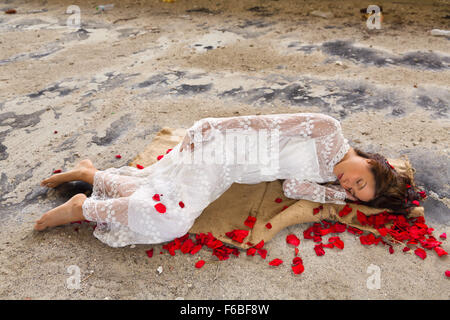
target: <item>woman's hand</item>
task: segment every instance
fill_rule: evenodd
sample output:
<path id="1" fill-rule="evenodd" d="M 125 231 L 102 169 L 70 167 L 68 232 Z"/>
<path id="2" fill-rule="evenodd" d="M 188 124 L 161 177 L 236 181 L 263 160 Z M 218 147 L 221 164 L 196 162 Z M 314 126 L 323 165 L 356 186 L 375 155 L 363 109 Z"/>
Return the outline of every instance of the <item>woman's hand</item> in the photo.
<path id="1" fill-rule="evenodd" d="M 358 199 L 353 196 L 349 191 L 345 190 L 346 191 L 346 195 L 347 199 L 354 201 L 358 201 Z"/>
<path id="2" fill-rule="evenodd" d="M 189 149 L 192 151 L 194 150 L 194 144 L 190 139 L 190 135 L 188 134 L 186 134 L 184 138 L 180 147 L 180 152 Z M 201 130 L 201 134 L 203 138 L 208 136 L 209 135 L 211 130 L 211 125 L 208 123 L 210 122 L 204 121 L 206 122 L 202 123 Z"/>
<path id="3" fill-rule="evenodd" d="M 192 152 L 194 148 L 194 143 L 191 143 L 190 141 L 190 137 L 187 135 L 186 135 L 183 140 L 181 144 L 180 149 L 179 151 L 181 152 L 185 150 L 190 149 Z"/>

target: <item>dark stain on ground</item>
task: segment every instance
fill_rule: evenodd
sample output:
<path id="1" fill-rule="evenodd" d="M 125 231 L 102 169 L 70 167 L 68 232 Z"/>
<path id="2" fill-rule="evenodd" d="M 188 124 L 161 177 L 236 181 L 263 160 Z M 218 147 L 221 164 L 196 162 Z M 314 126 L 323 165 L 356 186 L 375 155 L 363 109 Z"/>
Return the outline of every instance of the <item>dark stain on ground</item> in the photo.
<path id="1" fill-rule="evenodd" d="M 449 107 L 448 102 L 449 100 L 445 101 L 444 99 L 437 97 L 433 99 L 428 96 L 423 95 L 419 95 L 417 98 L 417 104 L 426 110 L 430 110 L 434 112 L 433 115 L 437 117 L 448 117 L 448 113 Z"/>
<path id="2" fill-rule="evenodd" d="M 128 74 L 120 74 L 122 73 L 115 74 L 115 72 L 108 72 L 104 74 L 109 78 L 99 84 L 97 92 L 98 91 L 107 91 L 123 86 L 124 83 L 130 78 L 140 75 L 140 73 Z M 97 83 L 94 78 L 94 80 L 90 82 Z"/>
<path id="3" fill-rule="evenodd" d="M 158 85 L 163 84 L 168 85 L 168 77 L 163 74 L 157 74 L 155 75 L 150 77 L 149 79 L 139 83 L 132 87 L 144 88 L 155 85 L 156 84 Z"/>
<path id="4" fill-rule="evenodd" d="M 134 121 L 131 113 L 122 116 L 117 120 L 111 123 L 110 127 L 106 131 L 105 136 L 99 138 L 96 134 L 92 139 L 92 142 L 100 146 L 106 146 L 111 144 L 121 136 L 123 132 L 127 131 L 130 127 L 134 126 Z"/>
<path id="5" fill-rule="evenodd" d="M 245 21 L 237 26 L 240 28 L 246 28 L 251 27 L 260 28 L 264 28 L 275 24 L 275 22 L 270 22 L 262 20 L 251 20 L 245 19 Z"/>
<path id="6" fill-rule="evenodd" d="M 72 149 L 77 141 L 77 138 L 81 135 L 77 133 L 75 134 L 64 141 L 58 146 L 55 148 L 54 149 L 55 152 L 60 152 L 65 150 Z"/>
<path id="7" fill-rule="evenodd" d="M 412 67 L 416 68 L 437 70 L 449 68 L 450 56 L 445 56 L 439 55 L 433 52 L 411 52 L 400 55 L 393 55 L 382 51 L 364 47 L 356 47 L 351 41 L 337 40 L 323 43 L 320 48 L 325 53 L 333 56 L 337 56 L 341 58 L 350 60 L 357 63 L 370 64 L 377 66 L 383 66 L 396 65 Z"/>
<path id="8" fill-rule="evenodd" d="M 209 8 L 202 7 L 201 8 L 197 8 L 187 9 L 186 12 L 189 13 L 197 13 L 214 14 L 220 14 L 221 12 L 220 10 L 216 10 L 216 11 L 208 9 Z"/>
<path id="9" fill-rule="evenodd" d="M 0 161 L 8 158 L 7 147 L 1 143 L 12 130 L 17 129 L 28 127 L 32 127 L 36 125 L 36 124 L 40 122 L 40 115 L 47 110 L 40 110 L 29 114 L 17 114 L 13 112 L 5 112 L 0 114 L 0 127 L 5 126 L 9 126 L 12 128 L 7 130 L 0 133 Z"/>
<path id="10" fill-rule="evenodd" d="M 30 98 L 34 99 L 40 97 L 46 92 L 58 92 L 59 94 L 59 96 L 66 96 L 68 95 L 77 89 L 78 88 L 71 88 L 73 89 L 61 87 L 60 86 L 58 83 L 37 92 L 38 93 L 33 93 L 26 95 Z"/>
<path id="11" fill-rule="evenodd" d="M 416 170 L 415 177 L 416 183 L 425 187 L 425 191 L 431 190 L 441 197 L 450 198 L 450 187 L 448 183 L 448 178 L 450 175 L 450 167 L 448 164 L 448 156 L 441 155 L 429 150 L 402 150 L 401 154 L 406 154 L 410 160 L 413 166 Z"/>
<path id="12" fill-rule="evenodd" d="M 208 84 L 200 85 L 196 85 L 182 84 L 178 86 L 175 88 L 171 89 L 171 92 L 175 92 L 180 95 L 195 94 L 203 93 L 208 91 L 212 89 L 212 84 L 210 83 Z"/>

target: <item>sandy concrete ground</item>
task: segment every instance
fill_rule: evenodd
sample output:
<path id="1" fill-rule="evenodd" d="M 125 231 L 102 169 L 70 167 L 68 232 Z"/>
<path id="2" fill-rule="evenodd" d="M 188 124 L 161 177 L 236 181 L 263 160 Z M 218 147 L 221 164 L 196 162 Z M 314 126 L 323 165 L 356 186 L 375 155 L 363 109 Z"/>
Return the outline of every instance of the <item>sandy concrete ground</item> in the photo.
<path id="1" fill-rule="evenodd" d="M 439 258 L 432 251 L 424 262 L 416 256 L 402 253 L 399 245 L 391 256 L 385 247 L 363 247 L 356 236 L 344 234 L 345 249 L 341 251 L 328 250 L 324 257 L 315 256 L 312 241 L 301 241 L 300 250 L 306 269 L 300 277 L 293 274 L 288 263 L 273 269 L 266 263 L 276 257 L 290 262 L 294 254 L 284 241 L 288 233 L 300 235 L 309 225 L 298 225 L 284 230 L 266 246 L 269 252 L 266 260 L 245 255 L 220 262 L 205 248 L 195 256 L 159 254 L 163 245 L 140 245 L 118 249 L 108 247 L 92 236 L 92 227 L 86 224 L 61 226 L 45 232 L 32 232 L 33 224 L 44 212 L 66 201 L 75 193 L 87 191 L 85 183 L 70 183 L 52 191 L 38 185 L 56 169 L 68 170 L 83 158 L 90 158 L 99 169 L 126 165 L 163 126 L 187 128 L 202 117 L 295 112 L 323 112 L 339 119 L 352 145 L 368 151 L 377 151 L 389 157 L 408 155 L 417 171 L 417 184 L 424 187 L 430 196 L 425 203 L 427 222 L 439 234 L 450 231 L 450 203 L 448 147 L 449 131 L 448 113 L 450 73 L 450 38 L 430 36 L 430 29 L 449 29 L 450 5 L 445 1 L 379 1 L 385 15 L 380 30 L 369 30 L 358 10 L 372 3 L 361 1 L 180 1 L 166 3 L 158 1 L 119 1 L 112 10 L 95 15 L 96 1 L 77 1 L 81 14 L 80 27 L 71 25 L 73 16 L 65 13 L 73 1 L 24 1 L 2 0 L 0 4 L 0 220 L 0 299 L 421 299 L 449 299 L 450 283 L 443 273 L 450 268 L 448 257 Z M 381 273 L 381 287 L 375 290 L 368 289 L 369 265 L 379 266 Z M 79 266 L 81 281 L 80 289 L 67 289 L 70 265 Z M 310 14 L 313 9 L 332 12 L 333 18 L 322 18 Z M 208 262 L 201 270 L 193 267 L 200 257 Z M 144 252 L 153 247 L 156 255 L 149 259 Z M 17 14 L 4 14 L 7 8 L 16 8 Z M 444 241 L 442 247 L 449 252 L 450 246 Z"/>

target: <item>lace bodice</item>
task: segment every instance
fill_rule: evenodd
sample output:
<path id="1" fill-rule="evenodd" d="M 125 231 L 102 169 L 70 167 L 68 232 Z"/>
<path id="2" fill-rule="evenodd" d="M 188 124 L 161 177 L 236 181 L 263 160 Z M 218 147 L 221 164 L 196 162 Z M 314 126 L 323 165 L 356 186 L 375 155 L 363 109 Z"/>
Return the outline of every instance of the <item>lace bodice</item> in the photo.
<path id="1" fill-rule="evenodd" d="M 345 190 L 339 185 L 330 185 L 326 186 L 318 184 L 337 180 L 337 178 L 333 173 L 333 169 L 336 163 L 342 159 L 349 149 L 348 141 L 344 138 L 339 121 L 327 115 L 316 113 L 296 113 L 292 114 L 252 115 L 245 116 L 214 118 L 204 118 L 195 122 L 193 126 L 189 128 L 183 144 L 206 145 L 221 135 L 228 133 L 236 133 L 240 137 L 263 130 L 270 132 L 278 132 L 278 141 L 277 152 L 272 152 L 271 156 L 277 158 L 278 170 L 272 170 L 271 174 L 258 177 L 254 174 L 247 175 L 245 171 L 234 168 L 240 175 L 235 182 L 246 183 L 255 183 L 277 179 L 284 179 L 283 190 L 287 197 L 295 199 L 305 199 L 323 203 L 330 202 L 343 204 L 346 197 Z M 256 152 L 258 143 L 250 141 L 246 150 L 252 152 Z"/>

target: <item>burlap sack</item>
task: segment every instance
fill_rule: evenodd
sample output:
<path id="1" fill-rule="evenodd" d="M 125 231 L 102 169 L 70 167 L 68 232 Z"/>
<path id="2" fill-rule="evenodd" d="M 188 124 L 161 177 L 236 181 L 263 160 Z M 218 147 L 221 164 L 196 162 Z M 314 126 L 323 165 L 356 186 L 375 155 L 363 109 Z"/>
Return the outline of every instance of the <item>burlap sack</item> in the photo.
<path id="1" fill-rule="evenodd" d="M 339 213 L 345 205 L 337 204 L 323 204 L 306 200 L 298 200 L 285 198 L 282 188 L 283 179 L 269 182 L 262 182 L 258 184 L 241 184 L 235 183 L 223 194 L 206 208 L 196 220 L 189 233 L 206 233 L 210 232 L 218 239 L 225 243 L 246 249 L 250 247 L 247 243 L 257 244 L 262 240 L 268 243 L 282 228 L 301 223 L 318 222 L 324 219 L 331 221 L 337 221 L 379 235 L 377 230 L 369 226 L 362 226 L 357 219 L 357 209 L 367 215 L 377 214 L 385 210 L 351 203 L 352 213 L 340 218 Z M 165 153 L 167 149 L 171 148 L 180 142 L 186 133 L 186 129 L 164 127 L 155 137 L 151 143 L 128 164 L 132 166 L 140 165 L 149 166 L 157 161 L 157 156 Z M 393 165 L 397 171 L 405 172 L 413 178 L 414 170 L 405 156 L 404 159 L 388 159 L 389 163 Z M 249 234 L 241 244 L 232 240 L 224 234 L 235 229 L 249 230 Z M 256 216 L 256 222 L 252 230 L 243 223 L 248 216 Z M 410 216 L 424 216 L 424 207 L 416 207 L 411 211 Z M 321 205 L 324 207 L 317 214 L 313 214 L 313 209 Z M 282 202 L 275 202 L 276 198 L 281 198 Z M 271 224 L 271 229 L 266 227 L 267 222 Z"/>

